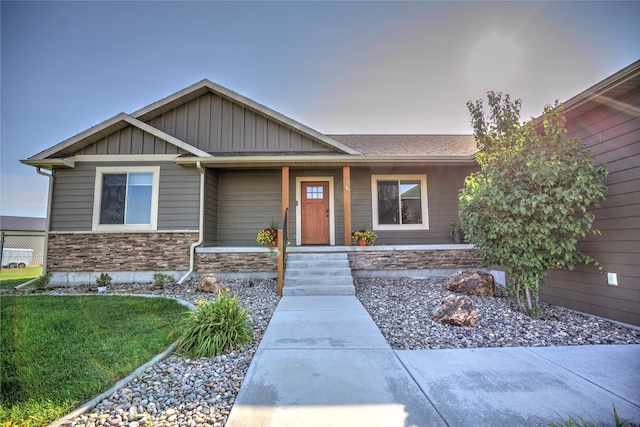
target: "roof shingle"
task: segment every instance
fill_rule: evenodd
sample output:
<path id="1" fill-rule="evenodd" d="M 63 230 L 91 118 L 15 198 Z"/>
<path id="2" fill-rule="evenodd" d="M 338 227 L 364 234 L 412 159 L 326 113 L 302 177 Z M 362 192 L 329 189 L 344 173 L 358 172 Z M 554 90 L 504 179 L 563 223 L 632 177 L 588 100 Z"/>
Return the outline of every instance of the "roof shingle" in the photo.
<path id="1" fill-rule="evenodd" d="M 9 216 L 0 216 L 0 230 L 5 231 L 45 231 L 46 223 L 46 219 L 44 218 L 29 217 Z"/>
<path id="2" fill-rule="evenodd" d="M 349 146 L 365 155 L 386 156 L 472 156 L 478 152 L 476 141 L 473 135 L 462 135 L 458 134 L 444 135 L 420 134 L 405 135 L 395 134 L 341 134 L 337 135 L 326 135 L 337 141 Z"/>

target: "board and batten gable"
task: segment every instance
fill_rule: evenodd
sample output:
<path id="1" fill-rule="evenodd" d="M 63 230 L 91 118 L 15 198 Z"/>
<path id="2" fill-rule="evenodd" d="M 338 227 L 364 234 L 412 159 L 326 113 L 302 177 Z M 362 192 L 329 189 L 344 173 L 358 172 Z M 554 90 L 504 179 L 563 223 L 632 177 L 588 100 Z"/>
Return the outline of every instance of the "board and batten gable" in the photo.
<path id="1" fill-rule="evenodd" d="M 107 137 L 103 138 L 88 146 L 76 151 L 73 155 L 140 155 L 163 154 L 172 154 L 179 155 L 187 152 L 151 134 L 133 126 L 128 126 L 123 129 L 113 133 Z"/>
<path id="2" fill-rule="evenodd" d="M 578 265 L 574 271 L 551 270 L 541 290 L 541 299 L 550 303 L 635 325 L 640 325 L 640 114 L 640 85 L 612 103 L 606 104 L 568 120 L 567 127 L 570 137 L 581 139 L 585 147 L 594 154 L 596 164 L 605 165 L 610 172 L 606 179 L 607 191 L 605 200 L 600 207 L 592 210 L 595 216 L 594 228 L 600 230 L 601 235 L 590 235 L 577 245 L 580 249 L 600 262 L 603 272 L 594 266 Z M 608 285 L 608 273 L 616 273 L 618 286 Z"/>
<path id="3" fill-rule="evenodd" d="M 179 106 L 150 119 L 146 123 L 209 153 L 240 153 L 244 152 L 259 153 L 279 152 L 288 153 L 330 153 L 334 150 L 247 108 L 215 94 L 206 93 Z"/>

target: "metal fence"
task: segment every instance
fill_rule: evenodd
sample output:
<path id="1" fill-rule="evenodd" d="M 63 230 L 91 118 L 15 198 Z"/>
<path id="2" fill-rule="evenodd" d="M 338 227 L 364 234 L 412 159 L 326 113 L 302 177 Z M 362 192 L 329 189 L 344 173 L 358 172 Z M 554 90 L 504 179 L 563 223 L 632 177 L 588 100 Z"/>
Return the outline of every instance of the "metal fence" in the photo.
<path id="1" fill-rule="evenodd" d="M 38 277 L 42 274 L 42 267 L 44 262 L 45 242 L 45 234 L 15 234 L 2 232 L 0 239 L 0 252 L 1 256 L 0 275 L 0 281 L 11 280 L 26 279 Z"/>

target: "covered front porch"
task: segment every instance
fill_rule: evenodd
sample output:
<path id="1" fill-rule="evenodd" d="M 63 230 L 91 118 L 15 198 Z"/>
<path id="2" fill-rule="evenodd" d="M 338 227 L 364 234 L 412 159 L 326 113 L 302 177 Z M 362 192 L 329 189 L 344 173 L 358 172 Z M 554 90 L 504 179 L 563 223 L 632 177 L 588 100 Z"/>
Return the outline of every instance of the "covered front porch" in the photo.
<path id="1" fill-rule="evenodd" d="M 458 191 L 473 167 L 440 163 L 426 165 L 404 164 L 361 164 L 345 165 L 333 164 L 324 162 L 306 164 L 272 165 L 250 168 L 225 163 L 206 166 L 202 208 L 202 254 L 210 250 L 259 251 L 255 236 L 273 219 L 279 220 L 282 227 L 286 212 L 288 241 L 290 248 L 310 246 L 351 248 L 351 231 L 365 227 L 378 235 L 376 246 L 395 247 L 403 246 L 440 248 L 452 243 L 452 224 L 458 221 Z M 395 204 L 383 199 L 382 190 L 395 189 Z M 411 186 L 414 190 L 401 193 L 401 188 Z"/>

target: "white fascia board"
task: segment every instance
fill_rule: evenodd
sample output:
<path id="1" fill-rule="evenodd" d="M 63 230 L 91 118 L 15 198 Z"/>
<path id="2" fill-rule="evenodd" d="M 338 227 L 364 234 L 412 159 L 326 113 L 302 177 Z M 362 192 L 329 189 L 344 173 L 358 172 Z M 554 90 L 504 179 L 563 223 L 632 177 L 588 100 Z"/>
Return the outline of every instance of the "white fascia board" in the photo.
<path id="1" fill-rule="evenodd" d="M 179 99 L 191 93 L 205 88 L 211 92 L 236 102 L 248 108 L 285 125 L 324 143 L 345 153 L 349 154 L 358 155 L 362 153 L 335 140 L 305 125 L 235 92 L 205 79 L 165 98 L 139 110 L 130 115 L 135 118 L 140 117 Z"/>
<path id="2" fill-rule="evenodd" d="M 80 155 L 74 156 L 69 159 L 73 159 L 76 164 L 81 162 L 85 163 L 89 162 L 98 163 L 115 163 L 138 162 L 149 162 L 153 163 L 162 162 L 173 162 L 176 157 L 176 154 L 148 154 L 126 155 L 112 155 L 104 154 L 102 155 Z"/>
<path id="3" fill-rule="evenodd" d="M 333 155 L 325 156 L 321 155 L 317 156 L 244 156 L 212 157 L 208 159 L 183 157 L 178 157 L 173 160 L 178 164 L 187 165 L 199 162 L 203 165 L 214 164 L 220 165 L 231 164 L 245 164 L 248 166 L 254 164 L 289 164 L 293 165 L 301 163 L 307 164 L 314 163 L 333 163 L 354 164 L 394 163 L 403 164 L 426 164 L 449 163 L 471 164 L 476 163 L 475 156 L 413 156 L 409 157 L 403 156 L 393 156 L 387 157 L 375 156 Z"/>
<path id="4" fill-rule="evenodd" d="M 211 155 L 191 145 L 162 131 L 124 113 L 121 113 L 99 124 L 92 127 L 81 133 L 58 144 L 28 159 L 29 161 L 44 160 L 53 155 L 103 130 L 122 122 L 125 122 L 168 142 L 196 156 L 203 157 L 211 157 Z"/>

